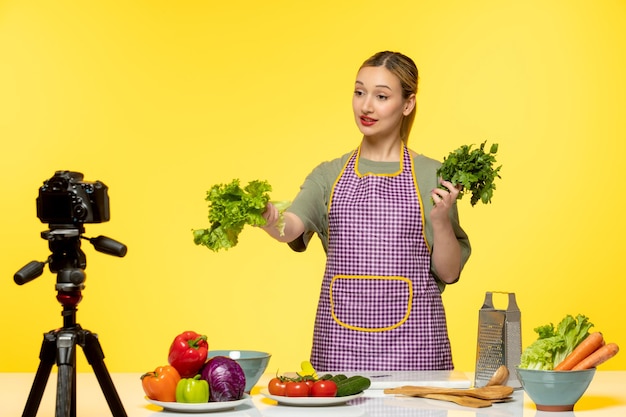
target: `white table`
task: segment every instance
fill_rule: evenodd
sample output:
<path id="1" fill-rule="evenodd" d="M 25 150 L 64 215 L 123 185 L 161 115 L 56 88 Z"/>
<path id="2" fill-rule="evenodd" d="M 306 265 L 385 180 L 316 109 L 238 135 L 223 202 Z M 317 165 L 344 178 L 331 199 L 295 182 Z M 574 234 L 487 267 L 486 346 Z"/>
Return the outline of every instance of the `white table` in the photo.
<path id="1" fill-rule="evenodd" d="M 252 390 L 252 400 L 237 407 L 233 410 L 200 414 L 189 414 L 190 417 L 201 415 L 215 417 L 392 417 L 398 416 L 425 417 L 615 417 L 626 416 L 626 371 L 598 371 L 588 390 L 572 412 L 554 413 L 538 411 L 522 390 L 515 391 L 513 402 L 493 405 L 487 408 L 475 409 L 462 407 L 452 403 L 416 398 L 403 398 L 385 395 L 378 391 L 370 392 L 347 405 L 331 407 L 296 407 L 278 406 L 258 393 L 261 383 Z M 120 373 L 111 375 L 128 417 L 167 417 L 181 414 L 167 412 L 145 401 L 139 374 Z M 0 373 L 0 416 L 5 417 L 21 416 L 34 378 L 34 374 L 24 373 Z M 111 416 L 110 411 L 93 373 L 78 373 L 77 378 L 77 417 Z M 55 413 L 56 389 L 56 374 L 52 372 L 38 412 L 38 417 L 53 417 Z M 265 375 L 261 382 L 267 381 L 271 375 Z"/>

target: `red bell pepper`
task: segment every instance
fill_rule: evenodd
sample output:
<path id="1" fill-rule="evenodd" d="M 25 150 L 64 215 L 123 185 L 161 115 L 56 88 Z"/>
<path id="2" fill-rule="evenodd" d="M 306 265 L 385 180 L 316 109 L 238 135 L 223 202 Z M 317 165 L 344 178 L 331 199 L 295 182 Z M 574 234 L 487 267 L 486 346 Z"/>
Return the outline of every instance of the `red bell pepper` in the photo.
<path id="1" fill-rule="evenodd" d="M 175 338 L 170 348 L 168 358 L 169 364 L 178 370 L 181 378 L 190 378 L 196 375 L 207 359 L 208 351 L 207 335 L 201 335 L 192 331 L 185 331 Z"/>

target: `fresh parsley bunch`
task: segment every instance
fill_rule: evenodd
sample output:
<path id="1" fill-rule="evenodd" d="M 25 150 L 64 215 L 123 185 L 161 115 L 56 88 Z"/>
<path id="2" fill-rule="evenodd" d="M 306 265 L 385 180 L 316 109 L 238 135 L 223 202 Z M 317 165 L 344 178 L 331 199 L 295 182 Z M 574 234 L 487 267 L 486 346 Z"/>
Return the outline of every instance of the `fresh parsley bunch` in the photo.
<path id="1" fill-rule="evenodd" d="M 260 226 L 265 225 L 266 221 L 262 215 L 270 199 L 269 192 L 273 189 L 267 181 L 257 180 L 252 181 L 242 188 L 237 178 L 227 184 L 216 184 L 208 190 L 205 200 L 209 202 L 209 216 L 210 228 L 193 230 L 194 244 L 203 245 L 216 252 L 222 249 L 228 249 L 237 245 L 239 236 L 245 225 Z M 278 207 L 281 214 L 290 204 L 283 202 L 273 203 Z M 279 221 L 279 227 L 284 224 Z"/>
<path id="2" fill-rule="evenodd" d="M 451 182 L 455 185 L 463 185 L 459 195 L 459 200 L 465 193 L 471 193 L 471 205 L 473 206 L 481 201 L 485 204 L 490 203 L 496 186 L 494 183 L 495 179 L 500 177 L 499 172 L 502 165 L 495 167 L 496 160 L 495 156 L 498 149 L 498 144 L 492 144 L 488 152 L 485 152 L 486 141 L 477 148 L 472 149 L 472 145 L 464 145 L 450 153 L 444 160 L 441 167 L 437 171 L 437 175 L 442 178 Z"/>

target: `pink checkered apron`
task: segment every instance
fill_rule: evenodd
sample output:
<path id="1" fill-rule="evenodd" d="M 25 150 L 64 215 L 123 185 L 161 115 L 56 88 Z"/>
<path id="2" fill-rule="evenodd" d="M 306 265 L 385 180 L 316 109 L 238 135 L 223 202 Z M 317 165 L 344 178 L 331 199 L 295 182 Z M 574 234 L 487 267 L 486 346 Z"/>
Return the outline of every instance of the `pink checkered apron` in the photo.
<path id="1" fill-rule="evenodd" d="M 325 275 L 322 283 L 315 324 L 311 361 L 315 369 L 323 371 L 442 370 L 453 368 L 445 315 L 440 292 L 430 271 L 430 252 L 424 237 L 421 204 L 416 182 L 413 175 L 413 161 L 408 149 L 404 147 L 401 168 L 396 174 L 376 175 L 358 172 L 359 148 L 349 159 L 332 192 L 329 210 L 329 240 Z"/>

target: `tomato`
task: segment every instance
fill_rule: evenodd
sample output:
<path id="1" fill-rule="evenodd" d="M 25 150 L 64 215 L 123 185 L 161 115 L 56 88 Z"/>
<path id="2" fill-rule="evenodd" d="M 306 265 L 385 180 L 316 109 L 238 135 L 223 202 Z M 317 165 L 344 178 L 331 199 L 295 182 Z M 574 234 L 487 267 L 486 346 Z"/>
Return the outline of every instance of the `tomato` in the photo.
<path id="1" fill-rule="evenodd" d="M 337 386 L 334 381 L 326 380 L 317 380 L 313 385 L 311 389 L 311 395 L 314 397 L 335 397 L 337 392 Z"/>
<path id="2" fill-rule="evenodd" d="M 309 389 L 308 385 L 304 382 L 296 381 L 290 381 L 286 383 L 286 397 L 309 397 Z"/>
<path id="3" fill-rule="evenodd" d="M 268 385 L 268 389 L 269 393 L 273 395 L 284 396 L 286 395 L 286 382 L 277 377 L 271 379 Z"/>
<path id="4" fill-rule="evenodd" d="M 308 387 L 309 389 L 309 395 L 311 390 L 313 385 L 314 385 L 315 381 L 311 379 L 307 379 L 303 381 Z"/>

